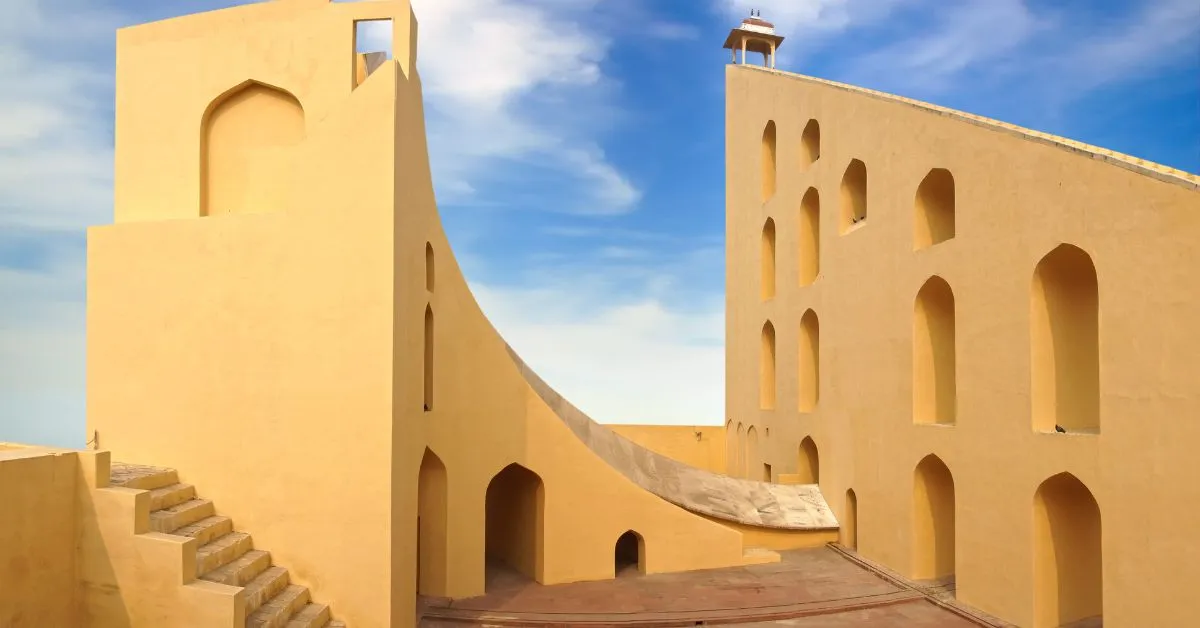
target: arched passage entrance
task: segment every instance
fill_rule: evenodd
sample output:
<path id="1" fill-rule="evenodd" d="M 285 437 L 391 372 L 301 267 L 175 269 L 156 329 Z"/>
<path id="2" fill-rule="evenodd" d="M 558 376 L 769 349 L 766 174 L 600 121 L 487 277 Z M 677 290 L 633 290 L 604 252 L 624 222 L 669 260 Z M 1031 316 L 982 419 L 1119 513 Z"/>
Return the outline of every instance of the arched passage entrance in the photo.
<path id="1" fill-rule="evenodd" d="M 513 463 L 501 470 L 489 483 L 486 494 L 485 552 L 491 576 L 496 566 L 502 570 L 506 567 L 534 580 L 542 581 L 543 520 L 544 516 L 544 488 L 541 478 L 535 473 L 518 464 Z"/>
<path id="2" fill-rule="evenodd" d="M 614 576 L 619 577 L 645 573 L 644 540 L 641 535 L 632 530 L 628 530 L 617 539 L 614 549 Z"/>
<path id="3" fill-rule="evenodd" d="M 445 596 L 446 587 L 447 502 L 447 477 L 445 465 L 434 452 L 427 448 L 423 456 L 419 474 L 418 493 L 417 588 L 421 595 Z"/>
<path id="4" fill-rule="evenodd" d="M 1089 618 L 1101 617 L 1103 612 L 1103 570 L 1100 509 L 1091 492 L 1075 476 L 1064 472 L 1045 480 L 1036 491 L 1034 498 L 1034 599 L 1035 609 L 1034 626 L 1038 628 L 1058 626 Z"/>
<path id="5" fill-rule="evenodd" d="M 913 504 L 913 544 L 912 548 L 913 578 L 917 580 L 940 579 L 952 576 L 955 571 L 955 499 L 953 478 L 948 468 L 937 456 L 932 454 L 925 457 L 916 467 L 914 473 Z"/>

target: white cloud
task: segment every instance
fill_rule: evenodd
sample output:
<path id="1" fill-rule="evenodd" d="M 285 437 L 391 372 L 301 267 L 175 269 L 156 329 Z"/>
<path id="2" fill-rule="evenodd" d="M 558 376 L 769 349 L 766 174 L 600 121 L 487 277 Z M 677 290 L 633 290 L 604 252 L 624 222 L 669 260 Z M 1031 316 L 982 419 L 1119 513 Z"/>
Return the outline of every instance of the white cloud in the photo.
<path id="1" fill-rule="evenodd" d="M 714 0 L 717 10 L 730 21 L 729 28 L 734 27 L 750 14 L 750 9 L 757 9 L 762 18 L 774 24 L 777 33 L 785 36 L 785 41 L 778 53 L 780 63 L 787 62 L 827 43 L 831 37 L 842 33 L 853 27 L 876 23 L 906 4 L 913 4 L 912 0 Z"/>
<path id="2" fill-rule="evenodd" d="M 1040 22 L 1022 0 L 964 0 L 937 9 L 927 22 L 928 28 L 858 56 L 847 64 L 847 76 L 842 78 L 852 83 L 887 89 L 894 85 L 906 91 L 936 91 L 951 87 L 964 70 L 994 61 L 1015 51 L 1037 31 Z"/>
<path id="3" fill-rule="evenodd" d="M 780 52 L 780 68 L 812 73 L 807 61 L 820 58 L 826 78 L 921 98 L 938 99 L 951 95 L 959 102 L 987 102 L 991 96 L 1021 105 L 1023 112 L 1035 107 L 1051 113 L 1101 87 L 1184 60 L 1195 60 L 1200 40 L 1200 5 L 1193 0 L 1149 0 L 1098 10 L 1087 4 L 1069 7 L 1030 3 L 1026 0 L 964 0 L 948 3 L 925 0 L 713 0 L 719 13 L 732 21 L 747 16 L 754 7 L 788 39 Z"/>
<path id="4" fill-rule="evenodd" d="M 528 290 L 472 284 L 472 290 L 494 324 L 523 359 L 552 386 L 595 420 L 606 423 L 723 424 L 724 407 L 724 310 L 720 302 L 696 312 L 673 309 L 661 299 L 641 299 L 622 304 L 593 298 L 605 294 L 590 292 L 573 285 L 550 285 Z"/>
<path id="5" fill-rule="evenodd" d="M 69 60 L 49 52 L 55 49 L 42 40 L 52 28 L 80 52 L 104 45 L 100 37 L 109 37 L 118 23 L 117 16 L 84 9 L 66 20 L 50 20 L 44 4 L 33 0 L 7 0 L 0 9 L 0 84 L 7 87 L 0 90 L 0 194 L 0 228 L 76 229 L 105 220 L 111 207 L 112 150 L 108 124 L 103 123 L 111 97 L 111 74 L 86 62 L 86 53 Z"/>
<path id="6" fill-rule="evenodd" d="M 110 128 L 111 53 L 95 54 L 110 47 L 120 16 L 76 1 L 6 0 L 0 3 L 0 86 L 0 167 L 0 260 L 23 256 L 30 258 L 17 267 L 0 267 L 0 439 L 68 446 L 83 445 L 84 377 L 84 303 L 85 261 L 81 232 L 87 225 L 110 221 L 112 156 Z"/>
<path id="7" fill-rule="evenodd" d="M 1150 0 L 1140 4 L 1132 18 L 1120 22 L 1123 27 L 1082 38 L 1080 45 L 1064 51 L 1052 64 L 1052 72 L 1074 91 L 1080 92 L 1114 82 L 1134 74 L 1147 71 L 1182 60 L 1195 60 L 1200 54 L 1200 4 L 1192 0 Z"/>
<path id="8" fill-rule="evenodd" d="M 541 3 L 512 0 L 414 0 L 414 8 L 419 24 L 419 66 L 428 107 L 427 113 L 431 155 L 440 200 L 444 206 L 473 202 L 487 191 L 485 181 L 523 176 L 521 168 L 549 173 L 571 192 L 545 191 L 547 206 L 581 213 L 618 214 L 634 209 L 641 196 L 635 185 L 599 150 L 599 136 L 613 115 L 608 98 L 611 79 L 604 77 L 600 67 L 608 52 L 609 40 L 596 28 L 588 27 L 588 12 L 596 8 L 593 2 Z"/>

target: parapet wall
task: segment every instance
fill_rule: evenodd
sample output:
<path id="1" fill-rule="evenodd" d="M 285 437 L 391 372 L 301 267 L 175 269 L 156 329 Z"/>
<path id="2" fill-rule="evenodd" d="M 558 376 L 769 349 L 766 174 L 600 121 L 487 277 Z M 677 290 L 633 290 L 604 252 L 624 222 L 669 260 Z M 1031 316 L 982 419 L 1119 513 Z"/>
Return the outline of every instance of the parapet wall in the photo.
<path id="1" fill-rule="evenodd" d="M 645 448 L 688 465 L 715 473 L 726 474 L 726 439 L 724 427 L 718 426 L 692 426 L 637 424 L 610 424 L 606 426 L 616 433 Z"/>

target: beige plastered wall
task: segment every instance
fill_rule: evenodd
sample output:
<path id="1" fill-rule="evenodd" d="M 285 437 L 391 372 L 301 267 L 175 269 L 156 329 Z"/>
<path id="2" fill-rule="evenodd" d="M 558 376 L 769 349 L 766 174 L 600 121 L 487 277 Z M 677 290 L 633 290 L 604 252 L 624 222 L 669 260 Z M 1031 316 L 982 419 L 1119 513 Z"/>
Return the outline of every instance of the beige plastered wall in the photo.
<path id="1" fill-rule="evenodd" d="M 943 460 L 953 479 L 956 592 L 960 600 L 1018 625 L 1034 626 L 1034 493 L 1043 480 L 1067 471 L 1092 491 L 1102 518 L 1103 610 L 1106 625 L 1182 626 L 1191 622 L 1190 584 L 1200 579 L 1196 531 L 1200 529 L 1200 461 L 1193 452 L 1200 439 L 1200 401 L 1194 385 L 1200 375 L 1200 246 L 1200 202 L 1195 177 L 1151 173 L 1026 134 L 901 101 L 792 75 L 744 66 L 727 67 L 727 405 L 732 441 L 738 424 L 771 429 L 748 468 L 767 462 L 783 473 L 796 470 L 799 441 L 811 435 L 820 451 L 820 488 L 840 520 L 847 515 L 847 489 L 857 495 L 857 545 L 863 555 L 910 575 L 914 569 L 914 468 L 930 453 Z M 1095 265 L 1099 294 L 1100 434 L 1034 433 L 1031 417 L 1031 283 L 1037 261 L 1064 242 L 1085 250 Z M 913 301 L 924 282 L 936 274 L 948 283 L 954 296 L 957 413 L 953 427 L 913 424 Z M 914 200 L 918 186 L 932 168 L 949 168 L 955 185 L 956 227 L 954 238 L 914 253 Z M 819 399 L 811 412 L 799 412 L 800 319 L 810 307 L 819 316 Z M 799 286 L 800 199 L 811 186 L 820 196 L 820 271 L 815 283 Z M 838 216 L 841 179 L 852 158 L 865 162 L 868 218 L 842 236 Z M 770 319 L 777 338 L 776 408 L 760 410 L 761 328 Z M 772 119 L 777 129 L 778 192 L 763 203 L 760 158 L 763 128 Z M 760 292 L 762 226 L 769 216 L 776 227 L 776 296 L 764 302 Z M 820 158 L 805 170 L 801 166 L 801 133 L 811 118 L 820 122 Z"/>
<path id="2" fill-rule="evenodd" d="M 645 571 L 674 571 L 742 564 L 742 535 L 646 493 L 590 452 L 529 387 L 471 295 L 441 229 L 432 190 L 415 58 L 416 25 L 406 3 L 281 0 L 131 27 L 118 34 L 115 224 L 89 230 L 88 429 L 115 460 L 170 467 L 227 515 L 317 600 L 350 625 L 412 625 L 419 535 L 422 591 L 463 597 L 484 593 L 485 497 L 490 480 L 509 464 L 520 464 L 541 479 L 535 576 L 545 584 L 612 577 L 616 539 L 630 529 L 643 536 Z M 244 184 L 266 211 L 202 214 L 204 146 L 238 146 L 239 136 L 205 135 L 206 111 L 238 112 L 232 120 L 270 120 L 275 113 L 292 116 L 303 111 L 303 136 L 286 150 L 247 151 L 248 158 L 284 158 L 245 182 L 212 181 L 227 199 Z M 354 19 L 393 17 L 395 57 L 352 90 Z M 432 407 L 425 411 L 425 309 L 432 311 Z M 437 455 L 443 471 L 418 495 L 420 469 L 425 455 Z M 428 284 L 426 245 L 432 248 L 434 284 Z M 429 509 L 418 530 L 418 512 Z"/>
<path id="3" fill-rule="evenodd" d="M 721 426 L 690 426 L 635 424 L 607 424 L 609 429 L 641 446 L 694 467 L 718 473 L 726 473 L 726 443 L 725 428 Z"/>
<path id="4" fill-rule="evenodd" d="M 0 445 L 0 507 L 4 513 L 0 518 L 0 625 L 14 627 L 65 626 L 78 624 L 78 594 L 75 543 L 79 529 L 75 493 L 77 477 L 75 458 L 69 454 L 58 455 L 39 448 L 4 447 Z"/>
<path id="5" fill-rule="evenodd" d="M 353 625 L 407 625 L 413 616 L 412 575 L 412 562 L 413 521 L 393 521 L 393 510 L 413 511 L 421 435 L 394 436 L 395 250 L 397 171 L 396 121 L 419 117 L 419 91 L 409 63 L 410 9 L 405 1 L 338 4 L 284 1 L 244 6 L 123 29 L 118 33 L 115 195 L 115 224 L 89 231 L 88 376 L 88 427 L 116 460 L 170 467 L 227 515 L 319 602 L 331 604 L 334 616 Z M 276 191 L 283 205 L 270 212 L 200 216 L 201 167 L 205 112 L 249 80 L 291 95 L 303 110 L 304 139 L 286 156 L 291 165 L 247 184 Z M 354 19 L 392 18 L 397 58 L 352 92 Z"/>

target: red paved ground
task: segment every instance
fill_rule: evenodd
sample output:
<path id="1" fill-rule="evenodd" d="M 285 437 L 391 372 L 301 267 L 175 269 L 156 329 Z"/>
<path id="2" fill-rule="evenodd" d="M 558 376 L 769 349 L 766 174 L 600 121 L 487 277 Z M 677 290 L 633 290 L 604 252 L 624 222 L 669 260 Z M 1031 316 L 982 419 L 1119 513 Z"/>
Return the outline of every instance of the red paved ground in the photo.
<path id="1" fill-rule="evenodd" d="M 687 624 L 699 621 L 726 623 L 777 620 L 772 625 L 819 626 L 910 626 L 914 628 L 969 627 L 978 625 L 930 603 L 917 593 L 888 582 L 827 548 L 781 552 L 781 563 L 713 570 L 644 576 L 627 573 L 613 580 L 541 586 L 506 570 L 489 569 L 487 595 L 459 600 L 424 600 L 427 612 L 423 627 L 447 626 L 441 619 L 476 620 L 480 623 L 567 624 L 625 624 L 632 623 Z"/>
<path id="2" fill-rule="evenodd" d="M 854 626 L 868 626 L 880 628 L 954 628 L 963 627 L 978 628 L 977 625 L 938 607 L 925 600 L 918 600 L 909 602 L 873 608 L 766 622 L 725 624 L 725 628 L 781 628 L 785 627 L 808 628 L 840 628 Z"/>

